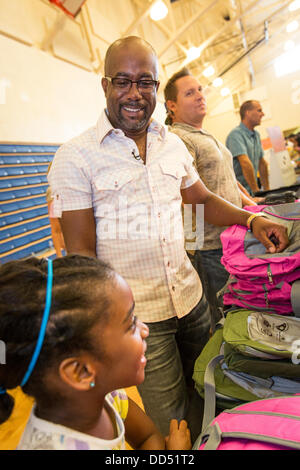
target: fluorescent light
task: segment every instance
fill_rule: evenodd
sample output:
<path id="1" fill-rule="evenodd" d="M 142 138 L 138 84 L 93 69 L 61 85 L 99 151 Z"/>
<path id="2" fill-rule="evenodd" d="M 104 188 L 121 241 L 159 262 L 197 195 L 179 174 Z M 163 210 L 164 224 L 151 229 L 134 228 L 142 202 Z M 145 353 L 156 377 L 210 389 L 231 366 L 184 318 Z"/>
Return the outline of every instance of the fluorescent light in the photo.
<path id="1" fill-rule="evenodd" d="M 286 29 L 287 32 L 289 33 L 293 32 L 297 30 L 299 26 L 299 24 L 297 20 L 295 20 L 287 24 Z"/>
<path id="2" fill-rule="evenodd" d="M 160 0 L 158 0 L 152 7 L 150 11 L 150 16 L 152 20 L 157 21 L 161 20 L 161 19 L 165 18 L 168 13 L 168 9 L 164 2 Z"/>
<path id="3" fill-rule="evenodd" d="M 203 74 L 205 77 L 209 77 L 212 76 L 215 72 L 214 67 L 212 66 L 207 67 L 203 72 Z"/>
<path id="4" fill-rule="evenodd" d="M 298 45 L 293 48 L 280 56 L 275 60 L 274 65 L 276 76 L 279 77 L 292 73 L 300 69 L 300 45 Z"/>
<path id="5" fill-rule="evenodd" d="M 286 40 L 284 47 L 285 51 L 291 50 L 291 49 L 295 47 L 295 45 L 294 41 L 290 40 L 288 40 L 287 42 Z"/>
<path id="6" fill-rule="evenodd" d="M 295 11 L 300 8 L 300 0 L 294 0 L 289 6 L 288 8 L 290 12 Z"/>
<path id="7" fill-rule="evenodd" d="M 218 87 L 222 85 L 223 83 L 223 79 L 221 77 L 217 77 L 219 78 L 214 79 L 212 84 L 213 84 L 214 87 Z"/>
<path id="8" fill-rule="evenodd" d="M 187 52 L 187 59 L 189 62 L 196 59 L 200 57 L 200 52 L 201 54 L 200 48 L 195 47 L 191 47 Z"/>
<path id="9" fill-rule="evenodd" d="M 229 88 L 225 87 L 223 88 L 222 88 L 220 92 L 223 97 L 227 96 L 231 93 L 230 92 Z"/>

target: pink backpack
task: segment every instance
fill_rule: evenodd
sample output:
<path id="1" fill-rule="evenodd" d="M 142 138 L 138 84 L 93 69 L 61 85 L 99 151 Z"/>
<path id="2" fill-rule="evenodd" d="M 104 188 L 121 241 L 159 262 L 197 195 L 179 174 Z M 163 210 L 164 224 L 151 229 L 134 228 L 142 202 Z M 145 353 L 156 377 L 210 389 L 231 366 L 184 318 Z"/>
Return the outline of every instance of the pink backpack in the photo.
<path id="1" fill-rule="evenodd" d="M 223 411 L 203 430 L 193 447 L 194 450 L 285 450 L 300 449 L 300 396 L 295 395 L 285 397 L 265 399 L 243 404 L 232 409 Z"/>
<path id="2" fill-rule="evenodd" d="M 234 225 L 226 229 L 221 235 L 223 250 L 222 264 L 230 274 L 229 280 L 223 290 L 223 306 L 236 306 L 264 311 L 269 313 L 290 314 L 294 313 L 300 316 L 300 202 L 284 204 L 272 206 L 251 206 L 246 209 L 255 212 L 263 212 L 273 220 L 277 220 L 286 226 L 289 234 L 290 244 L 282 253 L 268 254 L 263 246 L 245 226 Z"/>

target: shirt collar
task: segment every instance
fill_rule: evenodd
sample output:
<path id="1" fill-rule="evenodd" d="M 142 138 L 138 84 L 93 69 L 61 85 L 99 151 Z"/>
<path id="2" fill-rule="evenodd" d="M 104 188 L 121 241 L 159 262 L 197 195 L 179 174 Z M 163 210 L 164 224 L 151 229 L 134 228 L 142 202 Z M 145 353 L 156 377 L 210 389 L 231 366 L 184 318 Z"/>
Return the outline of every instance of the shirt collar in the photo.
<path id="1" fill-rule="evenodd" d="M 202 129 L 194 128 L 196 127 L 190 125 L 186 123 L 185 123 L 176 122 L 171 125 L 173 126 L 170 126 L 170 130 L 172 130 L 172 128 L 176 128 L 176 127 L 188 130 L 192 132 L 199 132 L 206 135 L 210 135 L 205 129 L 201 128 Z"/>
<path id="2" fill-rule="evenodd" d="M 255 130 L 251 130 L 241 122 L 239 126 L 240 128 L 248 133 L 252 136 L 255 135 Z"/>
<path id="3" fill-rule="evenodd" d="M 112 133 L 116 135 L 125 135 L 121 129 L 117 129 L 113 127 L 108 118 L 106 108 L 101 114 L 97 122 L 96 127 L 97 136 L 100 143 L 102 143 L 103 139 L 108 135 Z M 148 127 L 147 132 L 157 133 L 163 140 L 166 135 L 166 127 L 152 118 Z"/>

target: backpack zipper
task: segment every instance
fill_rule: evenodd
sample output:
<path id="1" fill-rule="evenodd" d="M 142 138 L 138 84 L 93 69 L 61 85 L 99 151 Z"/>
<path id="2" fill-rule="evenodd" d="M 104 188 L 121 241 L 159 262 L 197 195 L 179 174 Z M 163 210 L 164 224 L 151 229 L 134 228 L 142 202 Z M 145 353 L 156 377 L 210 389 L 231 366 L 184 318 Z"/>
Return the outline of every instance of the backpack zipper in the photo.
<path id="1" fill-rule="evenodd" d="M 268 278 L 270 283 L 273 284 L 273 280 L 272 275 L 270 264 L 268 264 L 267 268 L 267 272 Z"/>
<path id="2" fill-rule="evenodd" d="M 300 217 L 295 217 L 278 215 L 263 209 L 262 212 L 276 218 L 291 221 L 299 221 L 300 219 Z"/>

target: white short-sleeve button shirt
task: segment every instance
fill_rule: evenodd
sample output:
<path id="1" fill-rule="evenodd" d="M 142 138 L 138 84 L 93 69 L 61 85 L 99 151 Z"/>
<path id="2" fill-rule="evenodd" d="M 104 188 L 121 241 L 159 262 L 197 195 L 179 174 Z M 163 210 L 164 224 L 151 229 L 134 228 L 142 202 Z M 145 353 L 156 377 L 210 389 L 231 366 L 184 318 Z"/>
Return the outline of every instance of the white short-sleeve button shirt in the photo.
<path id="1" fill-rule="evenodd" d="M 136 144 L 121 131 L 112 127 L 104 111 L 95 126 L 60 147 L 55 156 L 48 178 L 54 200 L 54 215 L 60 217 L 63 211 L 94 208 L 97 236 L 97 256 L 111 264 L 116 271 L 124 277 L 132 289 L 136 304 L 135 312 L 142 321 L 149 322 L 161 321 L 175 316 L 182 317 L 191 311 L 202 297 L 202 287 L 198 276 L 185 252 L 181 208 L 182 203 L 180 190 L 193 185 L 199 178 L 193 164 L 193 159 L 180 139 L 154 120 L 148 125 L 146 163 L 137 158 L 138 152 Z"/>

